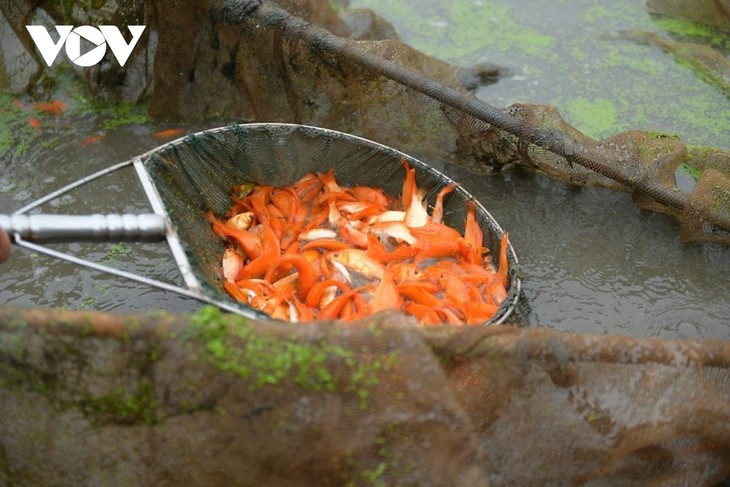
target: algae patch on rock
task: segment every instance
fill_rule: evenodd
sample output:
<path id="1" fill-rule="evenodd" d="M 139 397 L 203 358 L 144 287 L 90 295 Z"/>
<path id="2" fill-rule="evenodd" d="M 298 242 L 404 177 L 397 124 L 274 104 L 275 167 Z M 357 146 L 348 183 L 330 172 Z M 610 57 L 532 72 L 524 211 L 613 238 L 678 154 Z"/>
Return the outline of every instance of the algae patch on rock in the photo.
<path id="1" fill-rule="evenodd" d="M 137 424 L 142 423 L 150 425 L 158 421 L 158 407 L 154 385 L 150 380 L 142 378 L 137 385 L 137 389 L 132 395 L 121 390 L 117 390 L 97 396 L 89 396 L 82 400 L 80 404 L 81 409 L 93 418 L 94 422 L 98 423 Z"/>
<path id="2" fill-rule="evenodd" d="M 293 331 L 287 335 L 268 333 L 264 322 L 255 323 L 238 315 L 224 314 L 216 307 L 206 306 L 191 317 L 192 336 L 203 341 L 205 359 L 221 371 L 234 373 L 248 381 L 250 390 L 257 390 L 266 386 L 279 386 L 290 382 L 308 391 L 319 392 L 333 392 L 337 390 L 357 395 L 361 407 L 367 407 L 371 389 L 379 384 L 379 375 L 394 366 L 397 360 L 397 352 L 374 355 L 363 361 L 353 351 L 324 339 L 308 340 Z"/>

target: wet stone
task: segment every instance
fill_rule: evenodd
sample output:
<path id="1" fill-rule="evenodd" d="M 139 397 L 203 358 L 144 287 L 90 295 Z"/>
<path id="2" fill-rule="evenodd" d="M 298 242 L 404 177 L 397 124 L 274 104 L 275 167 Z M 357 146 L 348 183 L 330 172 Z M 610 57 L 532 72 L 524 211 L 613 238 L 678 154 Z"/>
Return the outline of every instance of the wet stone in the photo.
<path id="1" fill-rule="evenodd" d="M 652 13 L 684 18 L 691 20 L 708 24 L 727 29 L 730 28 L 730 3 L 728 0 L 706 1 L 682 0 L 647 0 L 646 5 L 648 10 Z"/>
<path id="2" fill-rule="evenodd" d="M 351 32 L 349 36 L 351 39 L 362 40 L 398 39 L 397 33 L 394 27 L 386 20 L 378 16 L 372 11 L 368 9 L 355 9 L 341 13 L 341 17 L 347 25 Z"/>
<path id="3" fill-rule="evenodd" d="M 41 67 L 21 42 L 11 27 L 6 17 L 0 12 L 0 88 L 7 89 L 15 93 L 19 93 L 24 91 L 31 86 L 40 75 Z"/>

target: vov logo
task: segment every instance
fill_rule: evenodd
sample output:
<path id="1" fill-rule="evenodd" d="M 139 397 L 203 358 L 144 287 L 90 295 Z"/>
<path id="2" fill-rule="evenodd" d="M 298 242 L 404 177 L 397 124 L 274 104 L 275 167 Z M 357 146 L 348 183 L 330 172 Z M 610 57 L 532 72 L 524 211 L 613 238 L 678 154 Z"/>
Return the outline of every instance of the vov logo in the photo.
<path id="1" fill-rule="evenodd" d="M 124 66 L 141 36 L 146 26 L 142 25 L 131 25 L 127 27 L 132 35 L 132 39 L 128 44 L 116 26 L 106 25 L 96 27 L 85 25 L 75 27 L 70 25 L 59 25 L 55 27 L 59 37 L 55 43 L 44 26 L 36 25 L 26 25 L 27 29 L 46 63 L 50 67 L 56 59 L 61 49 L 65 45 L 66 53 L 71 61 L 78 66 L 85 67 L 93 66 L 100 62 L 106 53 L 107 44 L 121 66 Z M 90 43 L 95 47 L 82 54 L 81 50 L 82 38 Z"/>

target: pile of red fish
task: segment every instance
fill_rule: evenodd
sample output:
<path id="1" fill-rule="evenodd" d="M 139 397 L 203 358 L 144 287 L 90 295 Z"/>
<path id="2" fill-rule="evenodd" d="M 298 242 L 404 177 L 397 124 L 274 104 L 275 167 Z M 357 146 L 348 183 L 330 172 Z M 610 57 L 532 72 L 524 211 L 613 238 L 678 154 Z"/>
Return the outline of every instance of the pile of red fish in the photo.
<path id="1" fill-rule="evenodd" d="M 400 199 L 389 198 L 381 189 L 361 186 L 343 187 L 336 182 L 333 170 L 325 174 L 308 174 L 292 186 L 280 188 L 249 183 L 234 187 L 233 204 L 228 219 L 221 221 L 208 214 L 214 232 L 229 243 L 222 260 L 224 286 L 232 298 L 281 320 L 302 321 L 333 319 L 352 320 L 386 309 L 399 309 L 415 317 L 423 324 L 476 324 L 490 320 L 506 297 L 509 283 L 506 233 L 502 238 L 498 271 L 494 267 L 483 244 L 483 234 L 475 218 L 475 202 L 468 203 L 464 235 L 443 223 L 443 200 L 457 185 L 447 186 L 438 193 L 432 213 L 428 214 L 425 193 L 416 187 L 414 170 L 403 160 L 406 175 Z"/>

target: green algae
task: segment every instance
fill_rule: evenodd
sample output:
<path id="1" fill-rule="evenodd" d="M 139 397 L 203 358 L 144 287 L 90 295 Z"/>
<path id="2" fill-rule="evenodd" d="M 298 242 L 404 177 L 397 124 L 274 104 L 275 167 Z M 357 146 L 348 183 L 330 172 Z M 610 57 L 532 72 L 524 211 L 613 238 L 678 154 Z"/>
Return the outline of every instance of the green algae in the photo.
<path id="1" fill-rule="evenodd" d="M 693 72 L 699 79 L 717 86 L 726 94 L 730 94 L 730 83 L 728 79 L 730 75 L 730 65 L 724 57 L 716 50 L 708 46 L 691 42 L 679 42 L 665 37 L 653 32 L 642 30 L 629 30 L 622 32 L 622 37 L 646 45 L 653 45 L 660 48 L 674 58 L 679 65 Z"/>
<path id="2" fill-rule="evenodd" d="M 261 333 L 250 320 L 236 315 L 223 314 L 217 307 L 207 306 L 192 315 L 193 335 L 203 340 L 206 360 L 221 371 L 234 373 L 248 381 L 250 390 L 255 390 L 268 386 L 278 386 L 288 380 L 305 390 L 317 392 L 333 392 L 337 390 L 355 394 L 361 408 L 367 407 L 372 389 L 380 383 L 380 375 L 391 369 L 397 362 L 397 353 L 375 354 L 364 360 L 352 351 L 324 340 L 316 342 L 304 341 L 294 336 L 282 337 Z M 341 382 L 331 370 L 338 366 L 345 366 L 348 373 L 343 375 L 349 379 Z"/>
<path id="3" fill-rule="evenodd" d="M 151 425 L 158 422 L 158 404 L 154 385 L 149 379 L 143 378 L 138 381 L 136 391 L 131 394 L 121 390 L 117 390 L 96 396 L 88 396 L 81 401 L 80 406 L 82 410 L 93 418 L 96 423 L 112 423 L 130 425 L 141 423 Z"/>
<path id="4" fill-rule="evenodd" d="M 678 133 L 688 143 L 728 147 L 730 140 L 726 136 L 727 121 L 730 115 L 727 96 L 697 78 L 697 74 L 656 48 L 639 45 L 621 38 L 618 33 L 628 29 L 656 31 L 666 28 L 679 35 L 720 48 L 726 52 L 730 37 L 723 31 L 689 22 L 661 19 L 649 15 L 642 2 L 623 0 L 609 4 L 596 0 L 570 0 L 547 4 L 526 0 L 456 1 L 448 3 L 405 0 L 354 0 L 351 6 L 371 8 L 394 25 L 403 40 L 417 49 L 451 62 L 464 63 L 486 60 L 505 67 L 512 72 L 495 83 L 478 89 L 477 95 L 492 105 L 507 106 L 513 103 L 545 103 L 556 107 L 590 136 L 606 137 L 624 130 L 638 129 Z"/>
<path id="5" fill-rule="evenodd" d="M 705 141 L 713 145 L 726 143 L 722 121 L 730 117 L 730 107 L 721 93 L 707 86 L 688 69 L 675 63 L 670 59 L 659 59 L 643 46 L 631 46 L 613 43 L 608 45 L 614 50 L 602 59 L 595 61 L 592 76 L 583 79 L 581 87 L 573 91 L 581 96 L 561 94 L 547 101 L 556 106 L 567 115 L 566 120 L 593 137 L 603 137 L 614 134 L 622 130 L 637 129 L 676 133 L 684 140 Z"/>
<path id="6" fill-rule="evenodd" d="M 521 25 L 515 20 L 513 9 L 498 2 L 487 0 L 476 2 L 453 2 L 446 4 L 437 0 L 428 0 L 421 2 L 387 2 L 383 0 L 359 0 L 351 3 L 352 7 L 372 9 L 398 27 L 400 37 L 407 43 L 428 54 L 441 59 L 452 61 L 462 61 L 493 49 L 507 50 L 530 55 L 550 56 L 550 49 L 555 41 L 552 35 Z"/>
<path id="7" fill-rule="evenodd" d="M 375 487 L 383 487 L 389 485 L 392 480 L 386 477 L 386 471 L 397 471 L 398 461 L 391 459 L 393 453 L 386 446 L 387 441 L 385 437 L 381 435 L 376 438 L 375 443 L 379 448 L 377 454 L 382 460 L 371 469 L 358 469 L 355 460 L 351 451 L 347 451 L 343 455 L 332 457 L 332 469 L 342 476 L 342 479 L 338 479 L 344 486 L 351 487 L 362 485 L 369 485 Z"/>
<path id="8" fill-rule="evenodd" d="M 253 326 L 247 319 L 236 316 L 224 316 L 216 307 L 205 307 L 193 316 L 192 321 L 200 335 L 205 341 L 205 347 L 210 362 L 223 371 L 229 371 L 251 381 L 250 387 L 253 391 L 266 385 L 277 385 L 293 373 L 294 382 L 305 389 L 316 391 L 335 391 L 335 381 L 326 364 L 329 355 L 346 356 L 347 352 L 340 348 L 326 345 L 310 346 L 292 340 L 257 334 Z"/>
<path id="9" fill-rule="evenodd" d="M 150 123 L 151 118 L 148 112 L 148 103 L 132 104 L 125 101 L 115 105 L 102 104 L 97 104 L 94 110 L 97 114 L 105 117 L 101 127 L 105 131 L 109 131 L 124 126 Z"/>
<path id="10" fill-rule="evenodd" d="M 691 165 L 685 162 L 678 166 L 677 170 L 687 174 L 694 178 L 696 180 L 700 178 L 703 172 L 704 171 Z"/>
<path id="11" fill-rule="evenodd" d="M 118 258 L 127 254 L 131 251 L 128 245 L 122 242 L 120 242 L 111 246 L 111 247 L 107 253 L 101 261 L 104 263 L 108 263 L 118 259 Z"/>
<path id="12" fill-rule="evenodd" d="M 657 26 L 670 33 L 685 37 L 700 37 L 707 38 L 712 37 L 713 31 L 709 26 L 685 19 L 670 17 L 661 17 L 663 18 L 658 18 L 654 21 Z"/>
<path id="13" fill-rule="evenodd" d="M 375 487 L 384 487 L 388 484 L 383 477 L 387 467 L 388 466 L 386 462 L 381 462 L 371 470 L 366 470 L 362 472 L 363 479 L 371 485 Z"/>
<path id="14" fill-rule="evenodd" d="M 723 30 L 704 24 L 685 19 L 670 17 L 658 17 L 654 19 L 654 24 L 659 28 L 681 40 L 687 40 L 708 45 L 726 52 L 730 50 L 730 36 Z"/>
<path id="15" fill-rule="evenodd" d="M 636 2 L 630 2 L 614 1 L 609 4 L 603 1 L 597 0 L 586 0 L 588 1 L 573 2 L 578 9 L 582 8 L 582 20 L 583 24 L 597 27 L 604 31 L 609 31 L 613 29 L 625 28 L 626 22 L 633 19 L 640 18 L 640 14 L 645 13 L 642 7 Z"/>
<path id="16" fill-rule="evenodd" d="M 589 99 L 581 97 L 569 101 L 565 104 L 564 113 L 566 120 L 582 132 L 590 137 L 599 138 L 604 137 L 613 133 L 618 125 L 618 118 L 616 106 L 611 100 L 605 98 Z"/>

